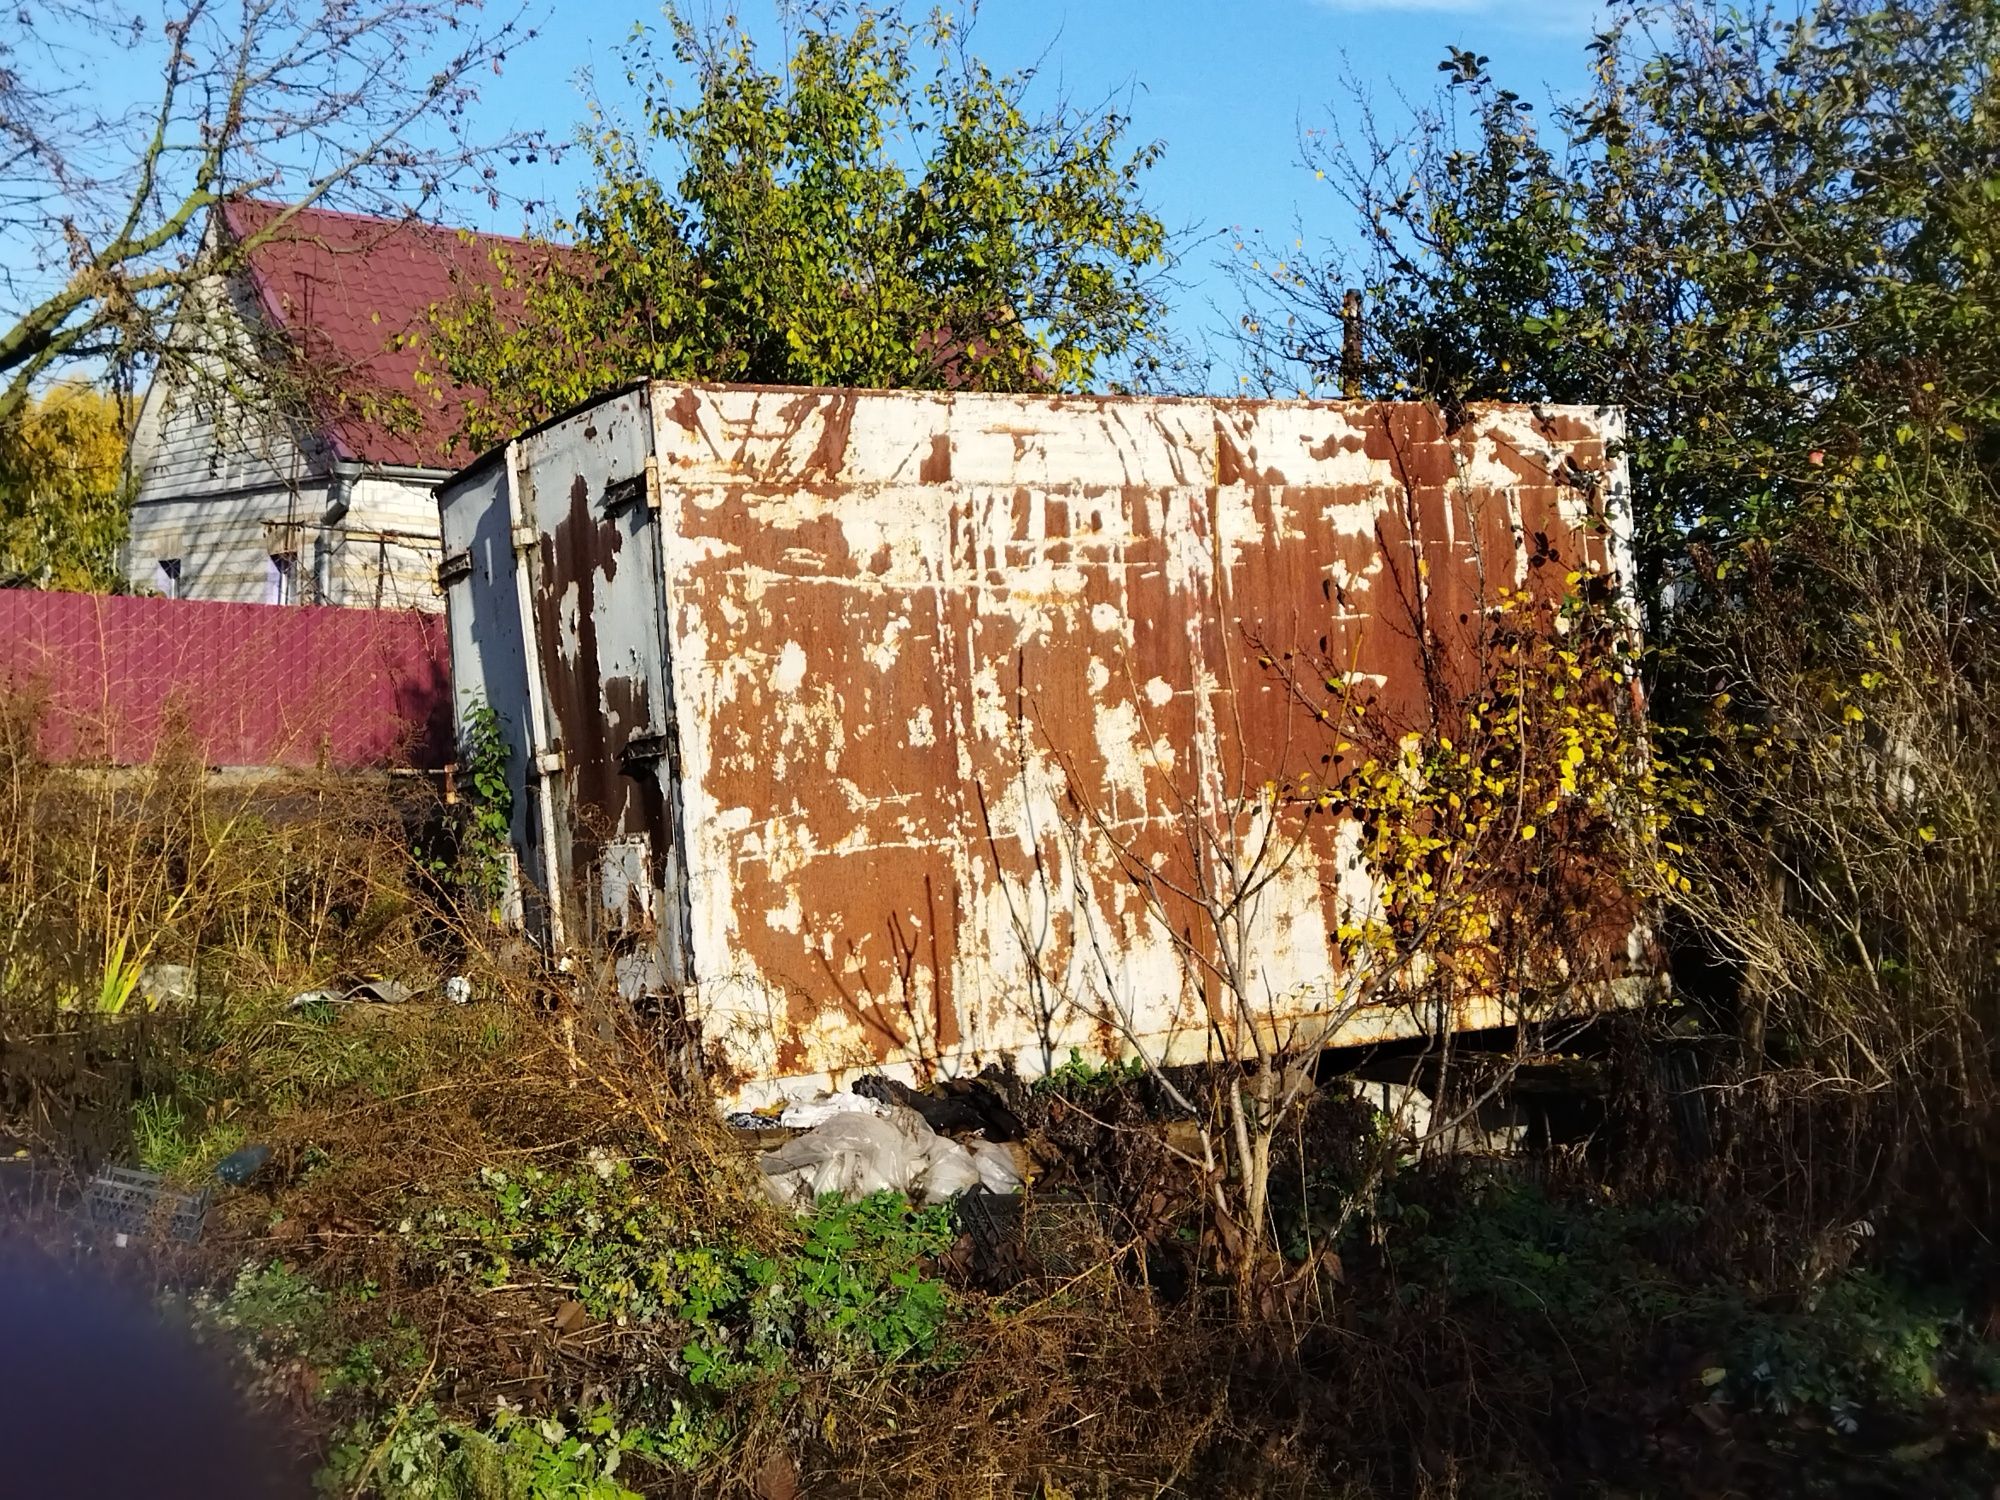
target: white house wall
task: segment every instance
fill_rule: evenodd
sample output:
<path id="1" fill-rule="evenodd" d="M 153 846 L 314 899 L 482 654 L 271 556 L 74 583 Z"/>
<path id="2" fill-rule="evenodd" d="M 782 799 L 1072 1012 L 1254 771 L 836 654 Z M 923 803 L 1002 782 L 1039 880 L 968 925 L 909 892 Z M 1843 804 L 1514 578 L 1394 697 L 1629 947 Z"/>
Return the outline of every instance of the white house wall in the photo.
<path id="1" fill-rule="evenodd" d="M 143 400 L 132 442 L 131 464 L 139 479 L 137 503 L 286 487 L 312 475 L 322 466 L 303 444 L 293 423 L 249 406 L 218 388 L 197 400 L 171 380 L 156 381 Z M 245 314 L 240 298 L 232 298 L 232 307 L 219 318 L 202 317 L 210 329 L 240 328 Z M 220 297 L 221 287 L 213 278 L 193 295 L 198 303 Z M 185 349 L 187 320 L 198 315 L 191 311 L 177 324 L 172 337 Z M 219 372 L 219 361 L 209 358 L 195 361 Z"/>
<path id="2" fill-rule="evenodd" d="M 327 602 L 342 605 L 441 612 L 444 606 L 436 581 L 439 528 L 438 506 L 432 488 L 443 475 L 427 474 L 417 477 L 362 476 L 348 485 L 349 509 L 334 537 L 333 570 Z"/>
<path id="3" fill-rule="evenodd" d="M 133 588 L 157 589 L 162 559 L 178 559 L 180 597 L 233 602 L 271 602 L 272 553 L 294 553 L 294 600 L 354 606 L 442 611 L 435 583 L 438 519 L 433 491 L 443 471 L 366 472 L 336 482 L 330 472 L 331 454 L 289 422 L 226 397 L 197 401 L 163 381 L 146 394 L 135 429 L 130 459 L 137 483 L 123 571 Z M 330 504 L 344 496 L 348 508 L 336 527 L 321 529 Z M 317 556 L 324 545 L 330 551 L 323 582 Z"/>
<path id="4" fill-rule="evenodd" d="M 135 506 L 126 551 L 126 575 L 135 588 L 151 590 L 159 586 L 158 564 L 165 559 L 179 559 L 178 597 L 229 602 L 269 603 L 271 552 L 286 550 L 264 523 L 271 517 L 315 518 L 324 512 L 327 481 L 316 478 L 297 488 L 248 489 L 213 495 L 146 501 Z"/>

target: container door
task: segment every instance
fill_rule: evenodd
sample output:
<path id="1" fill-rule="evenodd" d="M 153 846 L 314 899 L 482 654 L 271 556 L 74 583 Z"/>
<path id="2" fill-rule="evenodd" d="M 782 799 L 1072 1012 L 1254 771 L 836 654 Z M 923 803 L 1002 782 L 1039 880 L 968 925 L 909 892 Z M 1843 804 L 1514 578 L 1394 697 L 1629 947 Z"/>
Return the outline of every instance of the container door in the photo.
<path id="1" fill-rule="evenodd" d="M 613 396 L 523 443 L 525 469 L 532 477 L 532 520 L 541 537 L 533 600 L 540 670 L 560 768 L 563 807 L 558 822 L 574 939 L 618 956 L 621 985 L 629 994 L 666 994 L 683 979 L 683 928 L 670 711 L 657 532 L 658 482 L 647 393 L 643 388 Z"/>
<path id="2" fill-rule="evenodd" d="M 548 871 L 531 797 L 532 735 L 526 665 L 504 465 L 496 459 L 457 477 L 438 492 L 443 551 L 437 574 L 445 599 L 449 634 L 455 723 L 462 747 L 473 715 L 490 708 L 508 750 L 506 773 L 510 796 L 511 844 L 520 862 L 506 874 L 500 905 L 508 922 L 522 922 L 522 877 L 536 889 L 547 889 Z"/>

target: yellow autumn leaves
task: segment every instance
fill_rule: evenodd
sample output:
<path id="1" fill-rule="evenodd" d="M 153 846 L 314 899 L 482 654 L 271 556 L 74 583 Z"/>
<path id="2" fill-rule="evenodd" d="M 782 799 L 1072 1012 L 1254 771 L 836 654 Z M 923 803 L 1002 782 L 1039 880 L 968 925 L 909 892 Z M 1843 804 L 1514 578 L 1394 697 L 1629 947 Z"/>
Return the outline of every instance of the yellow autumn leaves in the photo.
<path id="1" fill-rule="evenodd" d="M 0 426 L 0 571 L 7 585 L 97 592 L 116 586 L 118 555 L 126 530 L 126 409 L 116 397 L 82 383 L 64 383 L 29 401 L 13 420 Z"/>
<path id="2" fill-rule="evenodd" d="M 1631 707 L 1628 657 L 1611 646 L 1624 632 L 1616 620 L 1590 612 L 1573 590 L 1556 600 L 1505 591 L 1491 615 L 1476 685 L 1455 702 L 1432 704 L 1428 727 L 1393 735 L 1381 712 L 1373 721 L 1340 676 L 1324 678 L 1340 731 L 1336 746 L 1343 763 L 1330 781 L 1314 790 L 1313 805 L 1352 818 L 1375 893 L 1371 911 L 1344 919 L 1334 934 L 1351 961 L 1379 966 L 1408 960 L 1418 951 L 1441 955 L 1475 984 L 1492 980 L 1497 936 L 1518 904 L 1519 886 L 1541 865 L 1569 857 L 1582 842 L 1586 858 L 1622 859 L 1610 827 L 1622 799 L 1637 805 L 1648 773 Z"/>

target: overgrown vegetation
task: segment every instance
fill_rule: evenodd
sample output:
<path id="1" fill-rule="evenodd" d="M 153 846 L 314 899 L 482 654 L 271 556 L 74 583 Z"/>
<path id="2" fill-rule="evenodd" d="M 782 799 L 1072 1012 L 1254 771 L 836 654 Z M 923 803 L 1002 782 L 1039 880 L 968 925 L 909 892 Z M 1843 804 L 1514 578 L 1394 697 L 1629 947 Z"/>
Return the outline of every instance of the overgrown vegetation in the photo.
<path id="1" fill-rule="evenodd" d="M 1475 53 L 1448 56 L 1446 96 L 1407 133 L 1356 143 L 1313 138 L 1310 153 L 1359 210 L 1373 253 L 1361 266 L 1293 257 L 1283 276 L 1262 276 L 1248 338 L 1269 377 L 1333 378 L 1343 344 L 1335 289 L 1352 278 L 1373 287 L 1366 380 L 1455 408 L 1477 398 L 1617 401 L 1627 410 L 1663 805 L 1674 814 L 1655 887 L 1674 918 L 1686 994 L 1738 1046 L 1726 1086 L 1738 1091 L 1742 1171 L 1800 1215 L 1936 1214 L 1938 1233 L 1990 1213 L 1995 1022 L 1985 838 L 1996 811 L 1990 637 L 1995 617 L 1993 331 L 1999 11 L 1986 0 L 1822 0 L 1799 13 L 1627 4 L 1593 48 L 1598 84 L 1545 128 Z M 1756 1163 L 1776 1136 L 1787 1165 L 1767 1172 Z"/>
<path id="2" fill-rule="evenodd" d="M 1613 579 L 1585 556 L 1565 556 L 1544 536 L 1523 587 L 1480 584 L 1456 624 L 1440 629 L 1425 615 L 1417 568 L 1383 549 L 1383 596 L 1411 602 L 1390 628 L 1420 642 L 1399 681 L 1356 672 L 1352 660 L 1259 645 L 1258 664 L 1300 711 L 1311 733 L 1279 778 L 1259 779 L 1248 755 L 1227 766 L 1207 764 L 1199 751 L 1148 758 L 1146 795 L 1171 830 L 1165 844 L 1134 837 L 1071 786 L 1070 859 L 1087 847 L 1105 851 L 1205 995 L 1209 1070 L 1184 1078 L 1141 1042 L 1142 1027 L 1109 975 L 1074 1001 L 1132 1052 L 1131 1061 L 1194 1131 L 1188 1173 L 1209 1205 L 1210 1262 L 1231 1266 L 1244 1286 L 1282 1274 L 1269 1260 L 1275 1154 L 1317 1086 L 1316 1058 L 1363 1009 L 1402 1016 L 1425 1050 L 1406 1067 L 1436 1101 L 1422 1147 L 1443 1151 L 1477 1134 L 1476 1118 L 1510 1089 L 1507 1058 L 1460 1060 L 1457 1035 L 1471 1006 L 1492 1007 L 1487 1026 L 1515 1028 L 1526 1051 L 1559 1046 L 1584 994 L 1608 1003 L 1630 976 L 1625 946 L 1639 911 L 1629 863 L 1652 844 L 1658 797 L 1636 708 L 1637 642 Z M 1326 826 L 1353 832 L 1352 850 L 1331 856 L 1368 875 L 1364 896 L 1333 901 L 1339 983 L 1328 1005 L 1303 1018 L 1288 1017 L 1264 949 L 1283 920 L 1284 878 L 1312 858 L 1308 840 Z M 1406 1121 L 1396 1119 L 1347 1195 L 1359 1199 L 1387 1166 Z"/>
<path id="3" fill-rule="evenodd" d="M 1039 1176 L 997 1251 L 977 1210 L 829 1199 L 794 1217 L 773 1208 L 665 1024 L 591 977 L 544 970 L 490 915 L 508 893 L 503 742 L 473 714 L 457 814 L 380 785 L 300 775 L 249 786 L 209 778 L 188 756 L 127 772 L 57 771 L 36 754 L 32 704 L 0 714 L 0 1191 L 23 1223 L 72 1248 L 79 1181 L 100 1162 L 133 1162 L 215 1190 L 198 1246 L 140 1239 L 130 1267 L 178 1299 L 295 1429 L 329 1493 L 430 1499 L 752 1493 L 874 1495 L 1990 1494 L 2000 1476 L 2000 1313 L 1996 1313 L 1996 546 L 1990 346 L 2000 12 L 1989 0 L 1826 1 L 1801 19 L 1625 5 L 1597 49 L 1598 88 L 1543 132 L 1476 54 L 1452 53 L 1441 107 L 1408 141 L 1314 142 L 1380 252 L 1371 274 L 1291 257 L 1249 317 L 1260 375 L 1339 375 L 1346 280 L 1372 286 L 1364 380 L 1436 403 L 1448 423 L 1485 397 L 1626 402 L 1650 654 L 1634 662 L 1625 598 L 1575 558 L 1544 557 L 1538 588 L 1480 599 L 1468 674 L 1441 673 L 1395 709 L 1356 691 L 1341 663 L 1270 654 L 1265 668 L 1324 734 L 1317 769 L 1208 800 L 1186 796 L 1186 859 L 1129 856 L 1135 888 L 1183 917 L 1189 961 L 1255 1013 L 1254 903 L 1302 818 L 1341 816 L 1383 897 L 1338 935 L 1371 997 L 1448 1017 L 1465 994 L 1521 995 L 1516 1026 L 1485 1037 L 1434 1026 L 1361 1084 L 1332 1074 L 1319 1032 L 1275 1037 L 1218 1023 L 1217 1063 L 1189 1070 L 1076 1055 L 1029 1088 L 999 1078 Z M 639 168 L 624 136 L 600 134 L 607 186 L 588 231 L 626 256 L 617 319 L 670 305 L 692 343 L 646 346 L 668 371 L 721 350 L 733 371 L 945 379 L 927 342 L 968 314 L 993 343 L 977 384 L 1079 385 L 1151 314 L 1131 279 L 1158 227 L 1126 211 L 1137 162 L 1118 156 L 1118 121 L 1060 137 L 1019 119 L 1017 91 L 973 68 L 918 80 L 922 36 L 891 19 L 805 35 L 782 79 L 747 50 L 674 30 L 703 87 L 648 120 L 689 156 L 680 198 Z M 1083 286 L 1070 344 L 980 324 L 998 295 L 1018 312 L 1026 239 L 985 263 L 993 216 L 1021 216 L 1032 166 L 1076 174 L 1112 229 L 1028 220 L 1109 279 Z M 1645 900 L 1672 951 L 1672 1002 L 1557 1031 L 1534 998 L 1583 978 L 1591 930 Z M 944 210 L 879 150 L 879 119 L 931 108 L 964 148 Z M 797 216 L 841 213 L 857 180 L 870 211 L 825 266 L 771 253 Z M 940 259 L 821 286 L 916 221 Z M 294 997 L 393 972 L 421 987 L 406 1005 Z M 733 341 L 775 298 L 814 324 L 768 349 Z M 1526 1150 L 1497 1157 L 1475 1123 L 1489 1103 L 1519 1109 Z M 893 317 L 858 333 L 851 284 L 881 285 Z M 213 1178 L 239 1145 L 272 1149 L 247 1186 Z M 586 283 L 538 285 L 563 330 Z M 567 372 L 529 371 L 532 401 L 558 402 Z M 1077 837 L 1117 835 L 1077 807 Z"/>
<path id="4" fill-rule="evenodd" d="M 431 928 L 406 830 L 351 785 L 266 838 L 257 911 L 231 880 L 194 885 L 160 930 L 202 978 L 193 996 L 104 1017 L 11 990 L 0 1020 L 7 1131 L 56 1180 L 106 1158 L 136 1159 L 197 1185 L 224 1151 L 254 1141 L 274 1151 L 263 1177 L 216 1193 L 201 1246 L 143 1252 L 274 1413 L 285 1413 L 331 1493 L 415 1497 L 859 1493 L 1511 1494 L 1594 1473 L 1639 1494 L 1728 1485 L 1781 1462 L 1826 1494 L 1863 1482 L 1975 1495 L 1992 1463 L 1976 1423 L 2000 1366 L 1967 1288 L 1896 1252 L 1887 1226 L 1804 1242 L 1712 1198 L 1700 1171 L 1657 1186 L 1644 1165 L 1676 1150 L 1674 1130 L 1621 1105 L 1629 1153 L 1549 1153 L 1538 1168 L 1426 1159 L 1402 1130 L 1339 1086 L 1307 1090 L 1274 1152 L 1269 1182 L 1275 1260 L 1251 1280 L 1201 1232 L 1207 1206 L 1155 1127 L 1160 1079 L 1144 1069 L 1073 1064 L 1014 1098 L 1044 1163 L 1014 1260 L 992 1264 L 948 1208 L 913 1209 L 894 1196 L 828 1201 L 801 1219 L 771 1208 L 745 1155 L 630 1008 L 477 945 L 490 926 L 475 903 L 462 934 Z M 480 976 L 473 1004 L 291 1004 L 290 993 L 355 960 L 359 912 L 401 911 L 362 939 L 366 953 L 414 972 L 427 949 Z M 137 849 L 161 848 L 174 828 L 244 826 L 278 808 L 190 773 L 177 806 L 163 762 L 143 803 L 120 802 Z M 44 797 L 73 803 L 71 819 L 28 819 L 9 858 L 59 870 L 89 806 L 128 794 L 117 782 L 40 770 Z M 16 1204 L 31 1225 L 64 1202 L 54 1181 Z M 345 899 L 286 903 L 339 885 Z"/>
<path id="5" fill-rule="evenodd" d="M 479 701 L 464 712 L 456 771 L 458 812 L 455 847 L 432 856 L 431 872 L 448 884 L 456 883 L 471 904 L 483 907 L 498 921 L 515 879 L 511 843 L 513 796 L 508 774 L 510 754 L 503 721 L 490 705 Z"/>

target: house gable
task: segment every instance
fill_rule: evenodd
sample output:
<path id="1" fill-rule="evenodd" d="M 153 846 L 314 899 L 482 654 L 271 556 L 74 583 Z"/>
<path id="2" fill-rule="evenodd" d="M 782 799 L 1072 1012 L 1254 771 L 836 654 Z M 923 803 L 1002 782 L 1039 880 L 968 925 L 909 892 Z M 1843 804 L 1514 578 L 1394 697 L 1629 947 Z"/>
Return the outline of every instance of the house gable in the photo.
<path id="1" fill-rule="evenodd" d="M 268 235 L 249 249 L 243 273 L 204 287 L 203 329 L 241 329 L 242 339 L 277 331 L 299 357 L 312 417 L 296 421 L 235 398 L 156 382 L 142 404 L 130 457 L 137 484 L 125 572 L 131 586 L 241 602 L 328 602 L 385 607 L 442 608 L 434 583 L 438 523 L 431 488 L 460 462 L 451 444 L 463 411 L 459 402 L 418 380 L 421 356 L 407 336 L 420 330 L 432 305 L 450 299 L 466 281 L 489 278 L 496 237 L 382 219 L 239 200 L 222 209 L 210 231 L 243 240 Z"/>

